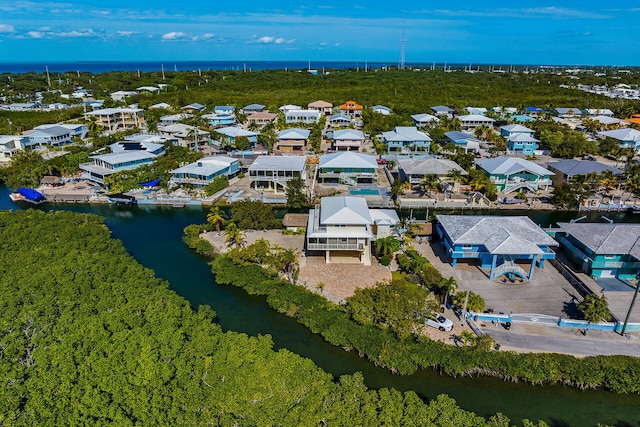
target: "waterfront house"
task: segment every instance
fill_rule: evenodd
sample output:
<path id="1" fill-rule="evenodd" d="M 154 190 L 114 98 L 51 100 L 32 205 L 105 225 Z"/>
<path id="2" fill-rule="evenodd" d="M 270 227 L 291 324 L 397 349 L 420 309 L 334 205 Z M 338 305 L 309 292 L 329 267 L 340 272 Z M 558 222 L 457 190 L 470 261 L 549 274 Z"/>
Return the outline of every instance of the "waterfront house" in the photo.
<path id="1" fill-rule="evenodd" d="M 519 124 L 513 124 L 500 127 L 500 132 L 507 140 L 507 149 L 509 153 L 528 155 L 533 155 L 540 141 L 533 137 L 534 130 L 528 128 Z"/>
<path id="2" fill-rule="evenodd" d="M 348 127 L 352 124 L 352 120 L 350 116 L 343 114 L 339 113 L 337 114 L 331 115 L 328 120 L 329 127 L 334 128 Z"/>
<path id="3" fill-rule="evenodd" d="M 320 111 L 314 110 L 310 110 L 294 109 L 292 110 L 288 110 L 284 113 L 286 123 L 294 123 L 313 124 L 318 123 L 321 115 Z"/>
<path id="4" fill-rule="evenodd" d="M 28 138 L 28 147 L 39 146 L 61 146 L 67 144 L 71 144 L 73 141 L 72 131 L 59 125 L 53 125 L 53 126 L 34 129 L 25 133 Z"/>
<path id="5" fill-rule="evenodd" d="M 452 160 L 444 159 L 440 159 L 428 156 L 429 157 L 403 158 L 398 159 L 398 166 L 399 176 L 401 180 L 408 182 L 413 185 L 418 185 L 424 179 L 425 175 L 435 175 L 444 183 L 449 183 L 448 187 L 452 191 L 456 191 L 459 184 L 452 181 L 451 176 L 452 171 L 459 171 L 461 176 L 467 176 L 468 174 L 465 170 Z"/>
<path id="6" fill-rule="evenodd" d="M 640 271 L 640 225 L 634 224 L 584 223 L 557 223 L 563 232 L 556 233 L 556 238 L 565 251 L 565 255 L 584 272 L 595 279 L 635 279 Z"/>
<path id="7" fill-rule="evenodd" d="M 308 104 L 307 108 L 311 110 L 315 110 L 321 112 L 322 114 L 329 115 L 332 113 L 333 104 L 330 103 L 322 100 L 317 100 L 319 101 L 312 102 Z"/>
<path id="8" fill-rule="evenodd" d="M 363 135 L 362 131 L 351 129 L 342 129 L 333 131 L 332 144 L 332 148 L 337 151 L 359 151 L 363 144 L 365 140 L 364 133 Z"/>
<path id="9" fill-rule="evenodd" d="M 430 114 L 420 114 L 412 115 L 411 118 L 413 119 L 414 125 L 420 128 L 424 127 L 428 127 L 433 125 L 437 125 L 439 121 L 438 117 Z"/>
<path id="10" fill-rule="evenodd" d="M 491 118 L 481 115 L 464 115 L 458 117 L 461 123 L 461 130 L 466 131 L 470 130 L 472 131 L 479 127 L 484 126 L 491 128 L 493 128 L 495 120 Z"/>
<path id="11" fill-rule="evenodd" d="M 490 280 L 506 275 L 513 279 L 517 276 L 532 281 L 536 265 L 543 269 L 545 259 L 555 259 L 555 252 L 550 248 L 558 246 L 557 242 L 529 218 L 525 216 L 488 216 L 454 215 L 437 215 L 436 231 L 447 254 L 452 259 L 452 265 L 455 269 L 458 260 L 464 259 L 479 262 L 482 269 L 489 269 L 488 276 Z"/>
<path id="12" fill-rule="evenodd" d="M 454 117 L 455 111 L 455 110 L 451 108 L 446 106 L 438 105 L 439 106 L 434 106 L 430 107 L 435 116 L 440 117 L 446 117 L 450 118 Z"/>
<path id="13" fill-rule="evenodd" d="M 382 115 L 387 116 L 391 114 L 391 109 L 388 107 L 381 105 L 374 105 L 372 108 L 373 112 L 375 112 Z"/>
<path id="14" fill-rule="evenodd" d="M 259 190 L 272 191 L 276 193 L 285 191 L 287 186 L 287 182 L 295 177 L 299 177 L 306 182 L 306 156 L 284 156 L 262 155 L 255 158 L 249 169 L 249 178 L 254 189 Z"/>
<path id="15" fill-rule="evenodd" d="M 261 113 L 266 111 L 266 106 L 261 104 L 250 104 L 241 109 L 241 113 L 245 115 L 249 116 L 255 113 Z"/>
<path id="16" fill-rule="evenodd" d="M 640 152 L 640 131 L 636 130 L 632 128 L 625 128 L 623 129 L 618 129 L 614 130 L 597 132 L 597 136 L 602 139 L 612 138 L 618 142 L 621 148 L 633 148 L 636 152 Z"/>
<path id="17" fill-rule="evenodd" d="M 471 134 L 463 132 L 455 131 L 445 132 L 445 144 L 452 143 L 468 152 L 468 151 L 479 152 L 480 148 L 481 141 L 475 137 Z"/>
<path id="18" fill-rule="evenodd" d="M 285 152 L 292 152 L 300 154 L 306 147 L 308 143 L 310 132 L 309 130 L 297 128 L 288 128 L 290 129 L 285 129 L 279 132 L 278 137 L 278 141 L 276 149 Z"/>
<path id="19" fill-rule="evenodd" d="M 264 112 L 257 112 L 247 116 L 247 124 L 254 124 L 257 128 L 261 128 L 268 124 L 277 122 L 278 115 L 274 113 Z"/>
<path id="20" fill-rule="evenodd" d="M 170 183 L 177 184 L 190 184 L 198 188 L 204 187 L 212 182 L 216 178 L 220 176 L 227 176 L 229 179 L 235 177 L 239 172 L 239 160 L 234 158 L 223 156 L 213 156 L 211 157 L 203 157 L 195 162 L 179 168 L 170 171 L 171 176 Z"/>
<path id="21" fill-rule="evenodd" d="M 319 162 L 318 180 L 322 183 L 343 183 L 351 185 L 364 184 L 376 184 L 378 175 L 377 170 L 379 166 L 375 157 L 371 155 L 363 154 L 352 151 L 343 151 L 343 152 L 321 155 Z"/>
<path id="22" fill-rule="evenodd" d="M 429 152 L 432 140 L 429 135 L 424 132 L 420 131 L 415 127 L 396 126 L 393 131 L 382 132 L 382 140 L 387 146 L 387 152 L 396 151 L 405 152 L 420 151 Z"/>
<path id="23" fill-rule="evenodd" d="M 306 251 L 325 251 L 325 263 L 352 263 L 370 266 L 372 262 L 372 243 L 376 238 L 376 231 L 386 236 L 392 234 L 388 231 L 399 222 L 397 214 L 392 209 L 374 210 L 368 208 L 366 200 L 360 197 L 339 196 L 322 198 L 319 205 L 309 211 L 309 216 L 307 225 L 306 246 Z"/>
<path id="24" fill-rule="evenodd" d="M 0 165 L 4 164 L 8 164 L 11 160 L 19 151 L 24 150 L 28 146 L 29 140 L 27 136 L 21 135 L 0 135 Z"/>
<path id="25" fill-rule="evenodd" d="M 552 183 L 554 187 L 562 183 L 571 182 L 575 177 L 580 175 L 599 174 L 605 171 L 611 171 L 616 176 L 621 176 L 623 171 L 605 164 L 594 161 L 569 159 L 565 159 L 559 161 L 547 163 L 547 168 L 555 174 L 552 177 Z"/>
<path id="26" fill-rule="evenodd" d="M 214 113 L 206 114 L 202 115 L 202 119 L 207 120 L 210 126 L 233 126 L 236 122 L 236 118 L 234 114 L 225 113 L 219 112 L 221 113 Z"/>
<path id="27" fill-rule="evenodd" d="M 507 157 L 501 156 L 487 159 L 477 162 L 477 166 L 484 170 L 485 173 L 496 186 L 499 192 L 506 194 L 523 189 L 531 191 L 544 190 L 548 190 L 552 183 L 551 178 L 554 173 L 530 161 L 516 157 Z"/>
<path id="28" fill-rule="evenodd" d="M 79 168 L 82 172 L 83 177 L 98 184 L 104 184 L 104 179 L 108 176 L 121 171 L 132 170 L 144 165 L 151 164 L 159 156 L 165 153 L 163 145 L 152 143 L 140 143 L 132 141 L 121 141 L 110 146 L 112 153 L 100 155 L 92 156 L 93 161 L 91 162 L 80 164 Z"/>
<path id="29" fill-rule="evenodd" d="M 95 119 L 97 125 L 103 128 L 108 132 L 114 132 L 120 130 L 139 128 L 145 124 L 144 119 L 144 112 L 142 109 L 134 108 L 108 108 L 106 109 L 95 110 L 84 114 L 85 119 L 88 120 Z"/>
<path id="30" fill-rule="evenodd" d="M 350 100 L 343 104 L 339 105 L 338 109 L 340 113 L 348 116 L 353 118 L 357 118 L 362 117 L 362 113 L 363 109 L 362 105 L 357 104 L 355 101 Z"/>

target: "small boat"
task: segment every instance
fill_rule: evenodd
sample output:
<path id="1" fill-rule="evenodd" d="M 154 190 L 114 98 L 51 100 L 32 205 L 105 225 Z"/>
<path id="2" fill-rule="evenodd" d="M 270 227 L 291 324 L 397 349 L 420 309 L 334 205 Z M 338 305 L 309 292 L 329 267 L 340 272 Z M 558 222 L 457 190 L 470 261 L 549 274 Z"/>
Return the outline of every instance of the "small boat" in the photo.
<path id="1" fill-rule="evenodd" d="M 46 197 L 41 193 L 33 189 L 29 188 L 19 188 L 16 193 L 11 193 L 9 197 L 12 201 L 16 202 L 21 201 L 25 201 L 30 203 L 37 204 L 43 203 L 47 201 Z"/>
<path id="2" fill-rule="evenodd" d="M 115 205 L 125 205 L 129 206 L 134 204 L 137 202 L 136 201 L 135 197 L 127 195 L 120 193 L 115 193 L 117 194 L 112 194 L 107 196 L 109 202 Z"/>

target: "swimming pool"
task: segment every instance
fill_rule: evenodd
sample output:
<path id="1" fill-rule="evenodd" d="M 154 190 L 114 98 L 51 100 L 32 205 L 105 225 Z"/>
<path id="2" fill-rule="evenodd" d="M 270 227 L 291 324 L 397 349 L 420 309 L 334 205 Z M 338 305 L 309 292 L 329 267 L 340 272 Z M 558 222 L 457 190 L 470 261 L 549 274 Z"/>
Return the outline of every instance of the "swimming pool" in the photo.
<path id="1" fill-rule="evenodd" d="M 374 188 L 361 188 L 357 189 L 351 190 L 349 192 L 350 195 L 379 195 L 379 193 L 378 189 Z"/>

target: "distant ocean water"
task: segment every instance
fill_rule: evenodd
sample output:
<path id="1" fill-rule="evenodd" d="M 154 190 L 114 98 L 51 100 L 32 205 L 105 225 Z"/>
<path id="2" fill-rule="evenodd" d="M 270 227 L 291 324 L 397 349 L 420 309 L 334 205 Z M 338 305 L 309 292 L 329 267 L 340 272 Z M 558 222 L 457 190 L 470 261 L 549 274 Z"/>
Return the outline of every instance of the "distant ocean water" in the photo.
<path id="1" fill-rule="evenodd" d="M 147 72 L 156 71 L 160 72 L 163 65 L 166 72 L 177 71 L 216 70 L 273 70 L 282 70 L 286 69 L 297 70 L 306 70 L 310 68 L 322 71 L 322 68 L 329 69 L 369 68 L 370 69 L 381 68 L 385 66 L 398 66 L 394 63 L 336 62 L 278 61 L 180 61 L 176 62 L 150 61 L 139 62 L 131 61 L 81 61 L 73 62 L 45 63 L 41 62 L 23 63 L 0 63 L 0 73 L 12 73 L 16 74 L 30 72 L 45 73 L 45 66 L 52 72 L 89 72 L 94 74 L 115 71 Z M 407 64 L 407 66 L 414 66 L 418 64 Z"/>

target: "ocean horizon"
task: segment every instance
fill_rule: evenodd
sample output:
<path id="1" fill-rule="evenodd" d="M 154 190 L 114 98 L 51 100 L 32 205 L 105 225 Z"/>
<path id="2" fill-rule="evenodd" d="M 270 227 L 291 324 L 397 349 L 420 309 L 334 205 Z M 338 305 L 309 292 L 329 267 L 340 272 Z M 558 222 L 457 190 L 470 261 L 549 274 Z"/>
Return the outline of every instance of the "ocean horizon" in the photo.
<path id="1" fill-rule="evenodd" d="M 381 69 L 387 67 L 397 67 L 398 63 L 390 62 L 363 62 L 316 61 L 170 61 L 86 61 L 64 62 L 0 62 L 0 73 L 21 74 L 32 72 L 44 73 L 48 67 L 49 73 L 87 72 L 96 74 L 115 71 L 126 72 L 160 72 L 164 66 L 165 72 L 180 71 L 178 72 L 205 70 L 228 71 L 294 70 L 351 69 Z M 581 65 L 505 64 L 444 63 L 440 62 L 422 63 L 405 63 L 406 68 L 444 68 L 461 69 L 467 67 L 473 69 L 493 67 L 507 70 L 511 67 L 520 69 L 545 67 L 552 68 L 589 68 L 594 69 L 617 68 L 633 69 L 638 66 L 620 66 L 616 65 L 606 66 Z"/>

